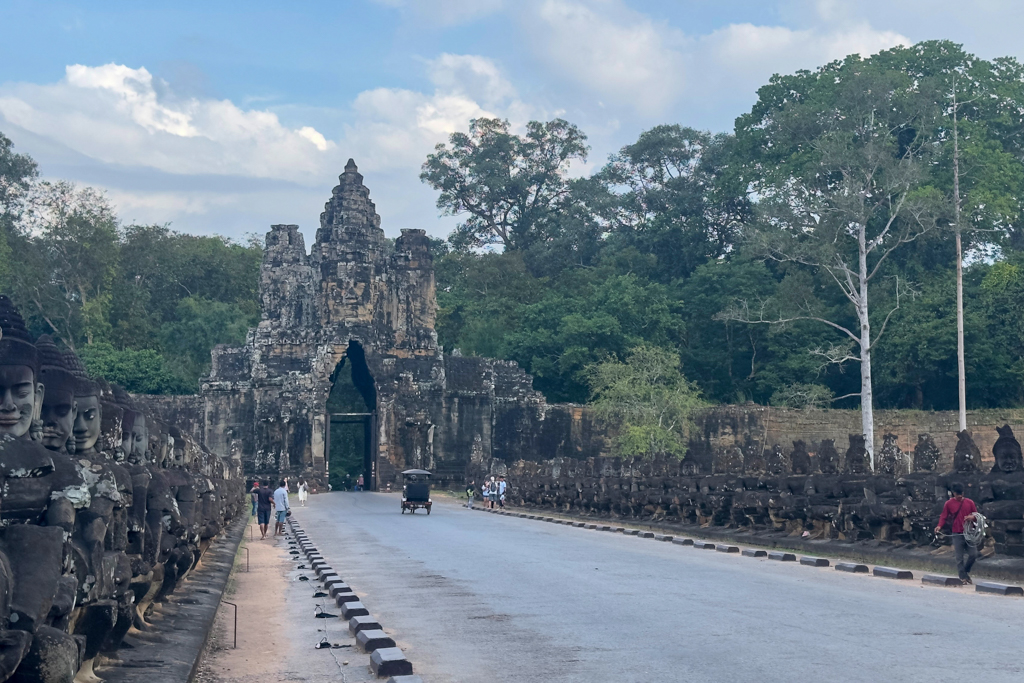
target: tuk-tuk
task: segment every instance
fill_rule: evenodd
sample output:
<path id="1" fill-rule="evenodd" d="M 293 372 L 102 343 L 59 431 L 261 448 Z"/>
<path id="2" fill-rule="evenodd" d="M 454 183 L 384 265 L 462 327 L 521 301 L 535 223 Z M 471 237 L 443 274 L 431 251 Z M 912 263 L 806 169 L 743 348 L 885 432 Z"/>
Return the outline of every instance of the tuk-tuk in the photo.
<path id="1" fill-rule="evenodd" d="M 431 510 L 432 502 L 430 498 L 430 486 L 429 479 L 431 472 L 420 469 L 411 469 L 402 472 L 404 482 L 401 505 L 402 515 L 407 510 L 414 514 L 417 508 L 426 508 L 428 516 Z"/>

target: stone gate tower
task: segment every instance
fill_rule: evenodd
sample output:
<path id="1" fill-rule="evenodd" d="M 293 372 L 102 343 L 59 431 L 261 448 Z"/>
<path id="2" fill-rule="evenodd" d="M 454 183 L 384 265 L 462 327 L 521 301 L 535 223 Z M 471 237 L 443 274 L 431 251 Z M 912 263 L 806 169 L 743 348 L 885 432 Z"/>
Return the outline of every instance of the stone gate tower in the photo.
<path id="1" fill-rule="evenodd" d="M 322 478 L 326 471 L 326 404 L 335 368 L 354 346 L 361 352 L 353 362 L 365 361 L 373 387 L 364 387 L 371 421 L 377 480 L 391 480 L 394 468 L 411 462 L 432 467 L 433 428 L 441 419 L 444 366 L 434 330 L 436 305 L 432 260 L 423 230 L 404 230 L 392 247 L 380 227 L 380 218 L 353 160 L 349 161 L 325 208 L 314 246 L 308 255 L 297 225 L 273 225 L 267 236 L 260 283 L 262 318 L 242 348 L 220 347 L 214 350 L 211 376 L 204 385 L 207 410 L 207 438 L 219 450 L 239 452 L 248 473 L 289 473 Z"/>
<path id="2" fill-rule="evenodd" d="M 330 416 L 326 406 L 338 364 L 351 361 L 354 381 L 365 402 L 369 454 L 366 472 L 371 488 L 394 480 L 397 472 L 407 468 L 426 468 L 443 479 L 461 480 L 469 463 L 485 463 L 495 456 L 511 462 L 522 457 L 584 456 L 597 447 L 579 445 L 589 430 L 576 407 L 547 405 L 532 387 L 532 379 L 513 362 L 441 354 L 435 331 L 436 291 L 428 238 L 422 230 L 405 230 L 393 243 L 385 238 L 376 209 L 353 160 L 349 161 L 324 209 L 314 245 L 308 255 L 297 225 L 274 225 L 268 234 L 260 278 L 262 319 L 241 347 L 218 346 L 213 350 L 211 374 L 203 383 L 204 443 L 213 453 L 240 458 L 249 476 L 304 476 L 325 484 L 329 465 Z"/>

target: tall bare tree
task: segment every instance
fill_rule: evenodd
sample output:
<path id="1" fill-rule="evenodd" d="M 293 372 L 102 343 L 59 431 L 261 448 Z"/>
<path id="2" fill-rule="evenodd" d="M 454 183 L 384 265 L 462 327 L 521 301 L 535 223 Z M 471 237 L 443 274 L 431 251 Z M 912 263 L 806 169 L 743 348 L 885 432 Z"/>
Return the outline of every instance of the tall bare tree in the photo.
<path id="1" fill-rule="evenodd" d="M 827 311 L 810 292 L 794 301 L 740 301 L 719 317 L 749 323 L 784 324 L 802 320 L 815 321 L 834 329 L 842 340 L 814 350 L 829 363 L 860 362 L 862 428 L 873 469 L 874 465 L 874 435 L 871 355 L 902 299 L 909 292 L 906 282 L 885 265 L 895 250 L 934 228 L 941 198 L 925 184 L 931 145 L 919 129 L 923 115 L 905 80 L 865 69 L 842 74 L 828 108 L 815 101 L 796 102 L 773 114 L 766 122 L 770 143 L 792 150 L 792 162 L 750 182 L 756 197 L 758 218 L 748 231 L 749 240 L 766 258 L 808 268 L 838 288 L 853 309 L 853 326 L 841 311 Z M 869 293 L 877 290 L 880 279 L 889 281 L 886 286 L 892 293 L 881 316 L 872 316 Z"/>

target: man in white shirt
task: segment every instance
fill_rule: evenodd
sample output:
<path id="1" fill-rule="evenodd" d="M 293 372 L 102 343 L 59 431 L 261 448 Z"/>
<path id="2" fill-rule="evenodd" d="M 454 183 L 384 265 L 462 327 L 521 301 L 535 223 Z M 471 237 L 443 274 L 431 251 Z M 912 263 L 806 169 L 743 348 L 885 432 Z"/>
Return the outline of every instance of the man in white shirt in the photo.
<path id="1" fill-rule="evenodd" d="M 498 482 L 498 500 L 500 508 L 504 509 L 505 493 L 506 495 L 507 483 L 502 475 Z"/>
<path id="2" fill-rule="evenodd" d="M 288 492 L 284 480 L 280 480 L 278 488 L 274 492 L 274 505 L 276 509 L 276 521 L 274 535 L 284 534 L 284 525 L 288 511 L 290 508 L 288 500 Z"/>

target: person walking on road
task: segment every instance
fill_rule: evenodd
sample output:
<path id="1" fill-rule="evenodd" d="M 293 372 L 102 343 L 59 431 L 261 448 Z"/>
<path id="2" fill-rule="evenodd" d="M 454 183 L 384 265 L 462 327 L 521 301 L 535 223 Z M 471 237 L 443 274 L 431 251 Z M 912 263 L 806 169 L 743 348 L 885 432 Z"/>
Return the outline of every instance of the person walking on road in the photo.
<path id="1" fill-rule="evenodd" d="M 500 476 L 498 483 L 498 501 L 500 509 L 504 509 L 504 505 L 505 497 L 507 486 L 504 476 Z"/>
<path id="2" fill-rule="evenodd" d="M 308 497 L 308 486 L 304 480 L 305 479 L 300 479 L 298 486 L 298 498 L 301 506 L 305 508 L 306 501 Z"/>
<path id="3" fill-rule="evenodd" d="M 364 486 L 364 478 L 363 474 L 360 474 L 357 479 L 355 489 L 357 491 L 362 491 Z"/>
<path id="4" fill-rule="evenodd" d="M 288 498 L 288 493 L 285 480 L 279 481 L 279 488 L 274 491 L 273 496 L 273 500 L 276 511 L 276 519 L 274 535 L 284 534 L 284 524 L 290 508 Z"/>
<path id="5" fill-rule="evenodd" d="M 255 517 L 257 515 L 258 495 L 260 485 L 258 480 L 254 480 L 252 487 L 249 492 L 250 494 L 252 506 L 251 517 Z"/>
<path id="6" fill-rule="evenodd" d="M 264 479 L 261 483 L 260 487 L 257 492 L 257 521 L 259 525 L 261 533 L 261 540 L 266 538 L 273 499 L 273 492 L 269 486 L 269 480 Z"/>
<path id="7" fill-rule="evenodd" d="M 951 487 L 953 496 L 944 504 L 938 524 L 935 529 L 936 534 L 942 532 L 949 521 L 951 525 L 951 533 L 959 577 L 964 584 L 972 584 L 969 573 L 978 556 L 978 550 L 976 546 L 966 541 L 964 535 L 964 524 L 975 519 L 977 512 L 977 508 L 973 500 L 964 496 L 963 487 L 960 483 L 954 483 Z M 965 552 L 967 556 L 965 561 Z"/>

